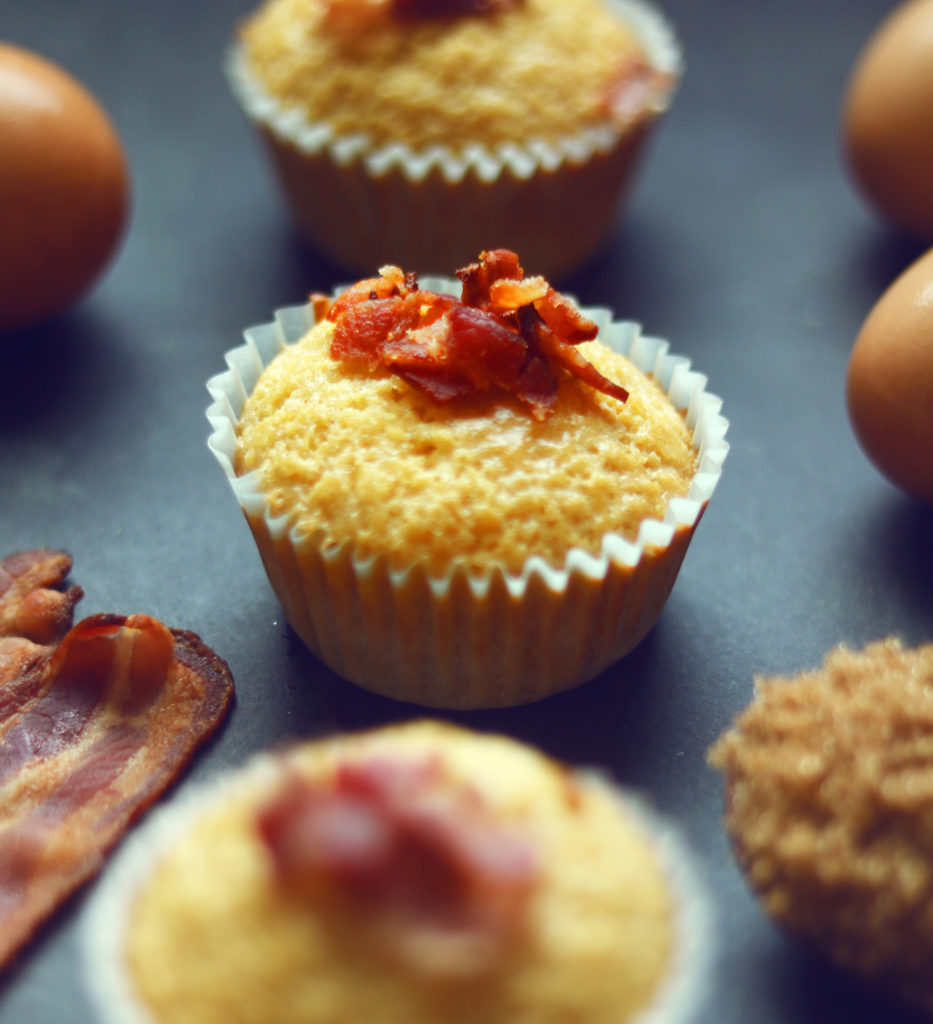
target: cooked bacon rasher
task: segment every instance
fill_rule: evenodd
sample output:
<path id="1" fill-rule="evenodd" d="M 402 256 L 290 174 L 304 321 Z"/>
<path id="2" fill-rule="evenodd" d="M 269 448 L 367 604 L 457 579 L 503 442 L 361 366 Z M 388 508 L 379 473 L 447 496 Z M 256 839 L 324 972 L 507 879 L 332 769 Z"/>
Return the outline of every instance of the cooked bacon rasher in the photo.
<path id="1" fill-rule="evenodd" d="M 46 652 L 49 646 L 58 641 L 72 625 L 75 605 L 83 595 L 81 588 L 75 585 L 65 588 L 64 583 L 72 565 L 72 559 L 67 553 L 47 548 L 14 553 L 0 561 L 0 686 L 22 674 Z"/>
<path id="2" fill-rule="evenodd" d="M 107 853 L 127 828 L 181 772 L 198 746 L 217 728 L 231 701 L 234 685 L 227 665 L 192 633 L 169 629 L 149 616 L 94 615 L 70 629 L 58 644 L 38 645 L 20 636 L 2 640 L 27 646 L 24 658 L 0 657 L 0 965 L 1 969 L 70 893 L 99 870 Z M 4 560 L 4 571 L 15 580 L 23 581 L 20 565 L 48 563 L 34 552 Z M 9 584 L 4 595 L 10 619 L 21 622 Z M 20 595 L 31 607 L 31 589 L 20 587 Z M 59 561 L 59 581 L 68 569 Z M 48 573 L 36 571 L 36 578 L 48 580 Z"/>
<path id="3" fill-rule="evenodd" d="M 438 402 L 489 392 L 511 393 L 528 407 L 535 418 L 546 419 L 557 401 L 559 373 L 566 372 L 599 391 L 624 403 L 629 395 L 625 388 L 608 379 L 583 357 L 574 346 L 596 338 L 599 327 L 539 276 L 526 278 L 516 253 L 502 249 L 483 252 L 478 261 L 456 272 L 462 284 L 461 299 L 418 288 L 416 277 L 390 265 L 381 269 L 379 277 L 365 279 L 352 286 L 332 303 L 325 314 L 335 325 L 330 354 L 335 358 L 384 366 Z M 312 296 L 316 310 L 321 310 L 320 296 Z"/>
<path id="4" fill-rule="evenodd" d="M 48 644 L 59 640 L 72 625 L 75 606 L 83 595 L 81 588 L 75 585 L 63 589 L 63 584 L 72 568 L 72 559 L 67 553 L 48 549 L 38 549 L 11 554 L 0 561 L 0 637 L 24 638 L 39 644 Z"/>

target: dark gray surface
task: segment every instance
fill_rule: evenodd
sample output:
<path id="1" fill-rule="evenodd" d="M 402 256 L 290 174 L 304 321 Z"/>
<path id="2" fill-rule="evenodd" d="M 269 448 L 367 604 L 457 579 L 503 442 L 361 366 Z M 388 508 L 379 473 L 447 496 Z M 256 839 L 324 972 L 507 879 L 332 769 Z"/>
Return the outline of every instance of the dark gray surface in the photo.
<path id="1" fill-rule="evenodd" d="M 838 109 L 851 61 L 890 4 L 877 0 L 799 0 L 778 4 L 668 0 L 665 6 L 685 43 L 687 73 L 612 249 L 565 286 L 587 304 L 607 304 L 690 356 L 724 400 L 732 447 L 720 487 L 698 532 L 662 620 L 634 654 L 587 686 L 529 708 L 450 717 L 477 727 L 507 731 L 572 762 L 600 764 L 677 820 L 697 851 L 718 911 L 721 954 L 706 1019 L 724 1024 L 908 1020 L 790 945 L 758 911 L 734 866 L 720 824 L 720 780 L 705 764 L 705 750 L 750 696 L 752 675 L 811 667 L 840 640 L 857 645 L 893 632 L 914 643 L 933 639 L 933 510 L 897 493 L 866 461 L 852 437 L 843 405 L 843 379 L 850 346 L 863 317 L 888 282 L 920 249 L 880 226 L 850 189 L 839 154 Z M 122 134 L 132 166 L 136 199 L 131 230 L 113 268 L 88 301 L 53 325 L 0 340 L 0 553 L 47 544 L 67 548 L 75 557 L 74 579 L 87 591 L 78 613 L 142 611 L 197 632 L 231 663 L 239 700 L 219 741 L 196 764 L 183 785 L 285 739 L 409 718 L 419 711 L 365 694 L 320 667 L 291 634 L 268 586 L 244 522 L 206 445 L 205 382 L 247 325 L 341 278 L 298 245 L 255 143 L 222 80 L 220 58 L 234 22 L 253 5 L 247 0 L 127 3 L 122 0 L 0 0 L 0 34 L 63 63 L 100 97 Z M 83 893 L 59 914 L 0 981 L 0 1024 L 91 1021 L 78 966 Z"/>

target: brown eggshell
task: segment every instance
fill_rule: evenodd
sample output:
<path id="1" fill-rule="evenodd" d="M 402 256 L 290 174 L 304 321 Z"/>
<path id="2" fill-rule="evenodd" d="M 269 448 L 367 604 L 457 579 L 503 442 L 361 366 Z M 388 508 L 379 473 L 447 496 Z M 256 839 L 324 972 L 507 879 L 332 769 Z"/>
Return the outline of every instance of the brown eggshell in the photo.
<path id="1" fill-rule="evenodd" d="M 870 39 L 857 61 L 851 76 L 844 105 L 843 128 L 845 151 L 852 174 L 865 196 L 883 216 L 913 236 L 933 239 L 933 0 L 912 0 L 895 8 Z"/>
<path id="2" fill-rule="evenodd" d="M 933 248 L 898 277 L 874 306 L 859 332 L 850 357 L 846 385 L 846 396 L 852 427 L 863 449 L 881 472 L 903 490 L 933 504 Z"/>
<path id="3" fill-rule="evenodd" d="M 39 322 L 71 306 L 93 283 L 112 257 L 125 227 L 129 203 L 129 181 L 125 156 L 116 132 L 95 98 L 69 75 L 43 58 L 17 47 L 0 42 L 0 332 Z"/>

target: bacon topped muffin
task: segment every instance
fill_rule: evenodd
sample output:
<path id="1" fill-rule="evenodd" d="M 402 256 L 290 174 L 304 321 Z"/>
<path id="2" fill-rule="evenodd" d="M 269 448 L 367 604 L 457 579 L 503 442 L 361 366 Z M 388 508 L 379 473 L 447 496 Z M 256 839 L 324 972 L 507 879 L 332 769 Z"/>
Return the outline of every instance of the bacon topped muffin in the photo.
<path id="1" fill-rule="evenodd" d="M 356 273 L 394 260 L 424 273 L 467 261 L 490 240 L 519 251 L 535 251 L 541 271 L 551 276 L 567 273 L 594 252 L 612 231 L 645 142 L 671 98 L 680 72 L 680 51 L 663 17 L 641 0 L 269 0 L 241 24 L 230 62 L 230 79 L 239 101 L 261 134 L 298 225 L 316 248 Z"/>
<path id="2" fill-rule="evenodd" d="M 146 835 L 141 835 L 105 884 L 90 925 L 96 979 L 104 966 L 118 970 L 124 999 L 155 1024 L 320 1024 L 364 1020 L 379 1024 L 505 1024 L 519 1019 L 526 1024 L 627 1024 L 649 1013 L 656 1024 L 676 1024 L 694 1010 L 710 936 L 686 851 L 652 815 L 602 780 L 563 767 L 513 740 L 426 721 L 310 743 L 255 762 L 185 808 L 170 808 Z M 97 986 L 106 1022 L 129 1022 L 116 987 Z"/>
<path id="3" fill-rule="evenodd" d="M 210 388 L 241 405 L 213 442 L 246 514 L 273 584 L 295 629 L 315 652 L 340 674 L 379 692 L 435 706 L 501 705 L 532 700 L 588 679 L 630 649 L 647 631 L 664 603 L 725 451 L 717 400 L 705 394 L 703 380 L 630 324 L 611 324 L 605 312 L 587 316 L 537 275 L 525 275 L 514 253 L 495 249 L 458 272 L 459 282 L 421 282 L 393 266 L 331 300 L 315 296 L 304 314 L 294 311 L 279 319 L 298 340 L 278 352 L 278 328 L 231 365 L 249 378 L 213 380 Z M 613 345 L 626 349 L 652 372 L 646 373 Z"/>

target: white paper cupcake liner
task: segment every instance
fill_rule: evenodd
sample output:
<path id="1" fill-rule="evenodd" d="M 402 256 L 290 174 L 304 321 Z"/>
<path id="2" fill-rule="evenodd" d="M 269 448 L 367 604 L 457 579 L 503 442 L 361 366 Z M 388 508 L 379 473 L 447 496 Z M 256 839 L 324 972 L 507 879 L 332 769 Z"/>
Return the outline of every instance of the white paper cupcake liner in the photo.
<path id="1" fill-rule="evenodd" d="M 244 792 L 268 790 L 281 776 L 283 755 L 264 753 L 253 757 L 243 768 L 230 770 L 209 782 L 195 786 L 150 814 L 126 839 L 97 882 L 81 923 L 81 947 L 86 985 L 100 1024 L 169 1024 L 156 1019 L 135 993 L 127 961 L 127 938 L 135 900 L 143 885 L 174 844 L 214 807 Z M 677 828 L 654 810 L 642 795 L 616 787 L 600 770 L 574 769 L 570 774 L 581 786 L 609 791 L 650 842 L 669 881 L 675 916 L 675 943 L 669 972 L 652 1002 L 628 1024 L 687 1024 L 700 1019 L 717 955 L 716 916 L 692 851 Z"/>
<path id="2" fill-rule="evenodd" d="M 651 126 L 669 107 L 683 69 L 681 50 L 672 28 L 660 12 L 643 0 L 606 0 L 624 22 L 631 26 L 652 66 L 667 79 L 667 87 L 657 89 L 642 114 L 626 125 L 611 119 L 554 142 L 531 138 L 494 146 L 469 141 L 455 147 L 439 144 L 416 150 L 402 141 L 375 146 L 365 134 L 337 135 L 328 123 L 311 121 L 300 107 L 282 102 L 267 91 L 250 72 L 242 48 L 236 44 L 228 51 L 224 72 L 243 111 L 264 137 L 281 185 L 298 225 L 314 246 L 351 271 L 366 272 L 389 261 L 425 272 L 465 263 L 492 245 L 535 254 L 538 271 L 551 279 L 567 274 L 597 248 L 612 228 L 613 212 L 625 199 Z"/>
<path id="3" fill-rule="evenodd" d="M 728 448 L 720 399 L 706 391 L 706 377 L 692 370 L 688 359 L 670 354 L 667 341 L 645 335 L 636 323 L 613 321 L 609 310 L 591 307 L 582 311 L 599 325 L 601 341 L 628 356 L 642 371 L 653 376 L 685 417 L 699 465 L 686 496 L 671 500 L 662 519 L 645 519 L 634 542 L 614 533 L 605 534 L 598 554 L 572 547 L 558 568 L 531 556 L 518 574 L 497 566 L 478 576 L 456 561 L 443 576 L 432 576 L 421 562 L 393 570 L 386 557 L 358 559 L 349 545 L 328 545 L 323 537 L 302 535 L 286 518 L 271 516 L 257 472 L 238 477 L 234 469 L 237 424 L 244 403 L 266 365 L 286 346 L 302 338 L 316 322 L 311 305 L 279 309 L 273 322 L 247 329 L 244 344 L 225 355 L 229 369 L 207 381 L 213 401 L 206 414 L 213 431 L 208 441 L 249 523 L 270 580 L 290 622 L 311 650 L 337 673 L 375 692 L 428 706 L 453 708 L 508 706 L 532 701 L 588 680 L 632 649 L 653 625 L 669 595 L 691 537 L 717 485 Z M 456 280 L 424 278 L 423 289 L 459 293 Z"/>

